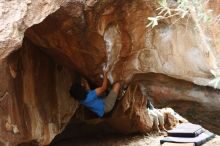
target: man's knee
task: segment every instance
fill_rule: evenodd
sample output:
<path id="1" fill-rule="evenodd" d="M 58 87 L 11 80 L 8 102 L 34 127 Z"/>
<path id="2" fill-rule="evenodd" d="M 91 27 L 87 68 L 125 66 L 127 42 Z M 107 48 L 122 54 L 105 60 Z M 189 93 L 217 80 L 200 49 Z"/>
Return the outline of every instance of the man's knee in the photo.
<path id="1" fill-rule="evenodd" d="M 112 88 L 113 91 L 118 95 L 118 94 L 120 90 L 120 83 L 118 82 L 114 84 Z"/>

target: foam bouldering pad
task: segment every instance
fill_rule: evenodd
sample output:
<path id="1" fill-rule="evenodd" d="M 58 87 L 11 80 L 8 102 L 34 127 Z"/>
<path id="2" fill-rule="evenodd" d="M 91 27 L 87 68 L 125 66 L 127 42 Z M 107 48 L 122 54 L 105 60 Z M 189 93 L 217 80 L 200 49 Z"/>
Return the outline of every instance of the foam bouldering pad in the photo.
<path id="1" fill-rule="evenodd" d="M 163 146 L 195 146 L 195 144 L 193 143 L 172 143 L 166 142 L 161 145 Z"/>
<path id="2" fill-rule="evenodd" d="M 168 132 L 168 136 L 177 137 L 195 137 L 204 132 L 205 131 L 202 127 L 202 126 L 196 124 L 188 123 L 183 123 L 177 126 L 177 127 L 173 129 L 168 131 L 167 134 Z"/>
<path id="3" fill-rule="evenodd" d="M 206 131 L 202 133 L 196 137 L 191 138 L 187 137 L 188 138 L 182 137 L 171 137 L 169 136 L 164 138 L 160 140 L 161 145 L 162 144 L 166 142 L 177 143 L 194 143 L 195 145 L 196 146 L 200 146 L 202 144 L 215 137 L 216 136 L 212 133 L 208 131 Z"/>

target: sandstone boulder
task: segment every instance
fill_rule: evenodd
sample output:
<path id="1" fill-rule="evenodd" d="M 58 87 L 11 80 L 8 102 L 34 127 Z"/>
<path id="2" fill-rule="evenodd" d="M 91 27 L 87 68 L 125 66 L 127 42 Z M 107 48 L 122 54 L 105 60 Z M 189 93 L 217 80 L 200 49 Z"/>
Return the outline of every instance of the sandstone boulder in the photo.
<path id="1" fill-rule="evenodd" d="M 40 144 L 48 144 L 56 134 L 60 132 L 75 112 L 79 104 L 69 97 L 68 90 L 72 82 L 77 81 L 82 76 L 86 78 L 94 88 L 98 86 L 103 82 L 101 76 L 105 67 L 109 70 L 108 76 L 111 83 L 122 79 L 129 85 L 129 89 L 123 99 L 118 102 L 110 117 L 105 119 L 107 123 L 122 133 L 148 132 L 152 126 L 145 108 L 146 100 L 143 95 L 153 99 L 156 107 L 170 106 L 190 120 L 201 124 L 218 133 L 219 114 L 219 91 L 212 88 L 214 84 L 208 84 L 214 77 L 210 70 L 219 71 L 219 23 L 211 25 L 199 24 L 199 29 L 195 29 L 196 20 L 192 17 L 177 21 L 173 18 L 161 21 L 155 28 L 146 27 L 149 22 L 146 18 L 156 16 L 158 4 L 151 0 L 130 1 L 126 0 L 112 0 L 104 1 L 90 0 L 84 1 L 80 0 L 34 1 L 27 0 L 23 2 L 12 0 L 0 3 L 0 14 L 2 21 L 0 21 L 0 80 L 0 126 L 1 130 L 0 137 L 2 143 L 14 145 L 23 141 L 35 140 Z M 215 10 L 213 16 L 217 15 L 219 2 L 210 0 L 209 6 Z M 122 121 L 127 124 L 119 126 Z M 168 0 L 173 4 L 175 0 Z M 25 38 L 22 42 L 25 31 Z"/>

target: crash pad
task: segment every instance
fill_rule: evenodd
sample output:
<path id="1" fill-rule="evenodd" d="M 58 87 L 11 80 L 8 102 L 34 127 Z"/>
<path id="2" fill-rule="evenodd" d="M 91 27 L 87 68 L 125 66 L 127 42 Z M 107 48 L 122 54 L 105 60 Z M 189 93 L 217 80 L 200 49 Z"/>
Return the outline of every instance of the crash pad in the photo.
<path id="1" fill-rule="evenodd" d="M 174 143 L 166 142 L 161 145 L 163 146 L 195 146 L 195 144 L 193 143 Z"/>
<path id="2" fill-rule="evenodd" d="M 196 124 L 188 123 L 183 123 L 177 126 L 177 127 L 173 129 L 168 131 L 167 134 L 168 132 L 168 136 L 177 137 L 195 137 L 204 132 L 205 131 L 202 127 L 202 126 Z"/>
<path id="3" fill-rule="evenodd" d="M 199 146 L 209 140 L 213 138 L 214 138 L 215 135 L 212 133 L 208 131 L 206 131 L 202 133 L 196 137 L 191 138 L 187 137 L 171 137 L 169 136 L 164 138 L 160 140 L 161 145 L 162 144 L 166 142 L 179 143 L 193 143 L 196 145 L 194 146 Z"/>

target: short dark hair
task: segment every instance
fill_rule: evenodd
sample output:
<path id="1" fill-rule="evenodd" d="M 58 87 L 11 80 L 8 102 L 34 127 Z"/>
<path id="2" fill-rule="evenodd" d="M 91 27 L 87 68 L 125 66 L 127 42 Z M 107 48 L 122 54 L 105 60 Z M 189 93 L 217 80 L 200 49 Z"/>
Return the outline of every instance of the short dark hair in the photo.
<path id="1" fill-rule="evenodd" d="M 84 100 L 86 97 L 86 91 L 84 87 L 82 86 L 80 85 L 82 84 L 76 83 L 74 84 L 72 84 L 70 89 L 69 92 L 72 97 L 77 100 Z"/>

